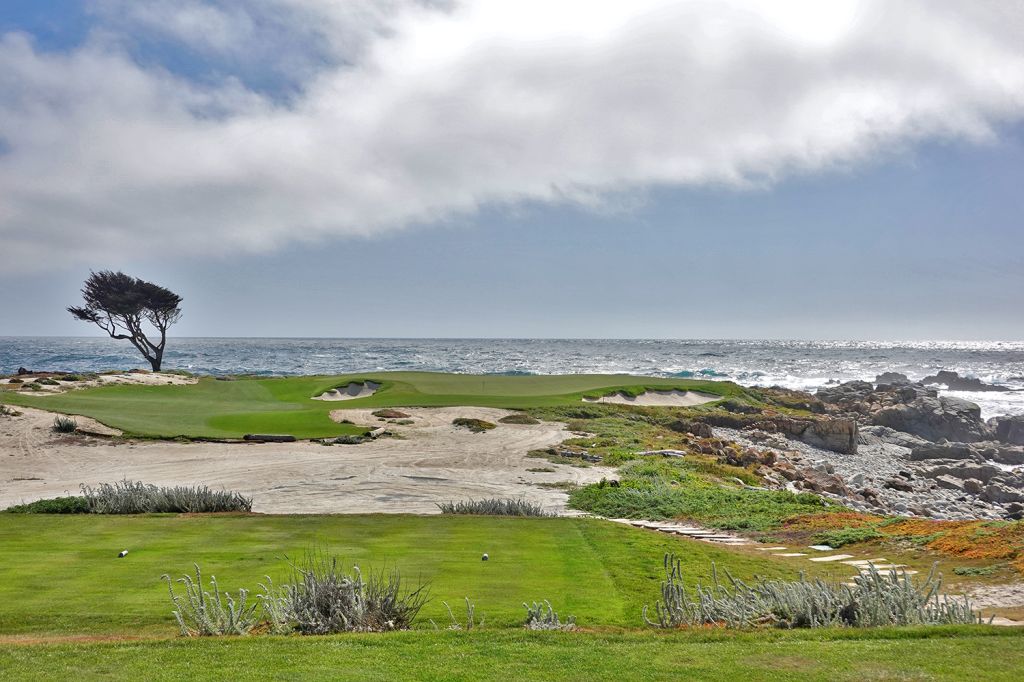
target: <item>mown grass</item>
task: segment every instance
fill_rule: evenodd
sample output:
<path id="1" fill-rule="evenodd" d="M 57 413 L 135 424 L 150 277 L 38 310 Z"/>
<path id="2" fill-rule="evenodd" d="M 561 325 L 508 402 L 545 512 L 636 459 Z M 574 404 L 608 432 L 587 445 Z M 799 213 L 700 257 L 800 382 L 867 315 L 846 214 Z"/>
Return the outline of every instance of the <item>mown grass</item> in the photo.
<path id="1" fill-rule="evenodd" d="M 13 680 L 50 680 L 141 679 L 150 680 L 211 679 L 255 680 L 270 679 L 309 680 L 513 680 L 528 679 L 601 681 L 686 679 L 730 682 L 746 680 L 857 682 L 864 680 L 1018 680 L 1024 661 L 1024 640 L 1019 629 L 978 627 L 922 628 L 895 630 L 732 633 L 713 632 L 641 633 L 555 633 L 518 631 L 422 632 L 322 637 L 283 637 L 71 644 L 0 645 L 0 669 Z"/>
<path id="2" fill-rule="evenodd" d="M 172 386 L 117 385 L 70 391 L 63 394 L 42 396 L 0 390 L 0 402 L 89 417 L 133 435 L 159 437 L 236 438 L 247 433 L 285 433 L 301 438 L 321 438 L 362 433 L 364 428 L 332 422 L 328 414 L 335 409 L 431 406 L 473 406 L 521 409 L 534 407 L 580 405 L 583 396 L 618 391 L 641 392 L 647 388 L 698 390 L 726 397 L 743 396 L 746 391 L 733 383 L 607 375 L 520 376 L 460 375 L 422 372 L 388 372 L 329 376 L 274 378 L 241 377 L 234 381 L 218 381 L 207 376 L 194 385 Z M 382 385 L 374 396 L 347 401 L 319 401 L 311 399 L 327 390 L 360 380 L 372 380 Z"/>
<path id="3" fill-rule="evenodd" d="M 757 574 L 793 578 L 797 572 L 789 563 L 768 557 L 732 552 L 719 547 L 591 519 L 387 515 L 321 516 L 205 515 L 82 516 L 0 515 L 0 634 L 97 635 L 170 635 L 176 632 L 162 574 L 182 576 L 197 562 L 207 576 L 215 575 L 222 589 L 254 588 L 268 574 L 278 582 L 289 574 L 285 555 L 297 557 L 315 545 L 365 569 L 398 567 L 410 581 L 430 580 L 432 599 L 420 616 L 448 623 L 442 600 L 454 605 L 469 596 L 491 627 L 519 626 L 525 614 L 521 603 L 549 599 L 561 613 L 576 615 L 581 628 L 641 627 L 641 607 L 657 598 L 665 552 L 684 553 L 689 579 L 709 579 L 712 561 L 744 578 Z M 124 548 L 130 552 L 121 560 L 116 555 Z"/>

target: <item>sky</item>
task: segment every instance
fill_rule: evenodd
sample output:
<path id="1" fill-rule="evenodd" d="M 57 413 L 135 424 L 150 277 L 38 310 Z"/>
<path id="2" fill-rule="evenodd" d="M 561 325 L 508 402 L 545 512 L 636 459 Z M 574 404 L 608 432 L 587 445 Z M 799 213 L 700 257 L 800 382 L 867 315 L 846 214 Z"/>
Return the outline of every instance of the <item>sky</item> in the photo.
<path id="1" fill-rule="evenodd" d="M 66 312 L 90 270 L 119 269 L 169 287 L 185 298 L 178 336 L 751 338 L 1021 340 L 1024 333 L 1024 6 L 1017 2 L 726 1 L 352 0 L 4 0 L 0 5 L 0 335 L 96 335 Z"/>

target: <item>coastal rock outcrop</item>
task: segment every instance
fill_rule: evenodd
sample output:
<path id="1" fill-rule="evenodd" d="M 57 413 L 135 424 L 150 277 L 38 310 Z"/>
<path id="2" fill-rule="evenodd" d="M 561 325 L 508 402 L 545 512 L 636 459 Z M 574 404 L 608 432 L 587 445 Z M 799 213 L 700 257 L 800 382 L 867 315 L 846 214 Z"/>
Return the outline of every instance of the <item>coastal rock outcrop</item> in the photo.
<path id="1" fill-rule="evenodd" d="M 994 438 L 1004 443 L 1016 445 L 1024 445 L 1024 415 L 1017 415 L 1013 416 L 1005 416 L 992 418 L 987 422 L 993 432 Z"/>
<path id="2" fill-rule="evenodd" d="M 885 372 L 876 376 L 874 383 L 880 385 L 899 385 L 911 383 L 908 377 L 904 374 L 896 372 Z"/>
<path id="3" fill-rule="evenodd" d="M 976 378 L 966 377 L 961 377 L 957 372 L 942 370 L 934 375 L 928 376 L 921 380 L 921 384 L 941 384 L 947 386 L 948 390 L 961 391 L 1005 391 L 1003 387 L 987 384 Z"/>
<path id="4" fill-rule="evenodd" d="M 981 419 L 979 405 L 958 398 L 925 396 L 916 398 L 908 403 L 881 408 L 871 416 L 871 423 L 913 434 L 932 441 L 946 439 L 959 442 L 976 442 L 989 438 L 988 428 Z"/>

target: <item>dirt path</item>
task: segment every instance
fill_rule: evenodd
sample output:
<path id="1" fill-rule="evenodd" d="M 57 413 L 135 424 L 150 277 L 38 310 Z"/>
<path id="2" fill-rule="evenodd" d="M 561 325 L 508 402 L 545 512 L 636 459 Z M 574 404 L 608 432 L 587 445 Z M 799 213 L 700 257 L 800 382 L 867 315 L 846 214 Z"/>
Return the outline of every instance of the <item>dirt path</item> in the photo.
<path id="1" fill-rule="evenodd" d="M 25 501 L 78 492 L 80 483 L 93 484 L 129 478 L 159 485 L 200 484 L 240 491 L 254 497 L 254 511 L 270 513 L 436 513 L 436 502 L 485 497 L 521 497 L 565 514 L 565 492 L 536 486 L 540 483 L 576 482 L 582 485 L 614 474 L 612 469 L 601 467 L 577 468 L 526 457 L 528 450 L 548 447 L 570 437 L 563 424 L 502 425 L 479 435 L 451 426 L 454 417 L 473 417 L 495 422 L 509 411 L 485 408 L 457 408 L 405 409 L 413 417 L 413 425 L 387 425 L 402 438 L 385 438 L 355 446 L 338 445 L 327 447 L 316 443 L 264 444 L 181 443 L 158 441 L 127 441 L 76 435 L 62 437 L 51 430 L 54 414 L 25 408 L 19 417 L 0 417 L 0 508 Z M 380 425 L 368 410 L 343 410 L 341 416 L 360 424 Z M 106 427 L 79 417 L 80 426 L 99 431 Z M 554 472 L 528 472 L 529 468 L 551 468 Z"/>

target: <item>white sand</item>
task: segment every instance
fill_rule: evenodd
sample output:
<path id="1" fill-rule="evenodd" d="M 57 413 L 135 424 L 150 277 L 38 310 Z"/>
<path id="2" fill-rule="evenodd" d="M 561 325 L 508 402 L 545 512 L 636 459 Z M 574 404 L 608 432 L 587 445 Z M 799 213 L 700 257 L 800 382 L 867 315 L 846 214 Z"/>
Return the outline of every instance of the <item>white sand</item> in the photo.
<path id="1" fill-rule="evenodd" d="M 653 406 L 674 406 L 683 407 L 699 405 L 721 400 L 723 396 L 693 391 L 685 391 L 674 389 L 662 391 L 658 390 L 644 392 L 636 396 L 620 392 L 598 398 L 584 398 L 584 402 L 593 402 Z"/>
<path id="2" fill-rule="evenodd" d="M 362 383 L 352 382 L 342 387 L 329 390 L 320 395 L 313 398 L 317 400 L 334 401 L 350 400 L 360 398 L 368 397 L 374 395 L 381 385 L 370 381 Z"/>
<path id="3" fill-rule="evenodd" d="M 114 374 L 103 374 L 94 379 L 70 382 L 58 381 L 58 385 L 40 385 L 40 390 L 31 391 L 30 395 L 43 395 L 64 393 L 70 390 L 108 385 L 126 384 L 145 385 L 179 385 L 194 384 L 198 382 L 198 377 L 185 376 L 176 374 L 144 372 L 138 373 L 125 372 Z M 22 381 L 21 386 L 32 382 L 36 377 L 32 374 L 16 377 Z M 0 379 L 0 384 L 11 384 L 10 379 Z"/>
<path id="4" fill-rule="evenodd" d="M 571 481 L 582 485 L 615 475 L 609 467 L 578 468 L 525 457 L 529 450 L 549 447 L 573 436 L 560 423 L 502 425 L 477 435 L 450 425 L 455 417 L 479 418 L 495 423 L 510 411 L 485 408 L 450 408 L 402 408 L 413 418 L 413 425 L 386 425 L 404 438 L 384 438 L 354 446 L 337 445 L 328 447 L 309 442 L 253 444 L 185 443 L 158 441 L 126 441 L 80 436 L 62 436 L 51 431 L 54 413 L 25 409 L 20 417 L 0 417 L 0 508 L 16 503 L 78 492 L 81 482 L 91 485 L 128 478 L 158 485 L 200 484 L 240 491 L 254 497 L 254 511 L 270 513 L 437 513 L 436 502 L 488 497 L 520 497 L 564 514 L 567 496 L 562 490 L 539 488 L 536 484 Z M 366 410 L 336 410 L 337 417 L 372 426 L 383 425 Z M 81 427 L 101 429 L 96 423 L 78 416 Z M 529 472 L 527 468 L 554 468 L 553 473 Z"/>

